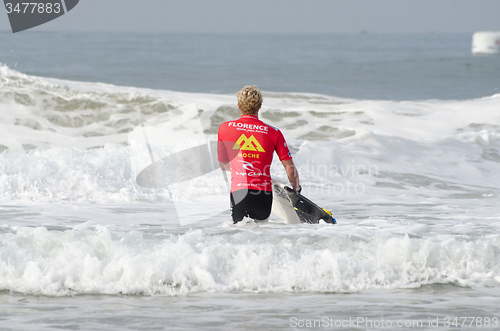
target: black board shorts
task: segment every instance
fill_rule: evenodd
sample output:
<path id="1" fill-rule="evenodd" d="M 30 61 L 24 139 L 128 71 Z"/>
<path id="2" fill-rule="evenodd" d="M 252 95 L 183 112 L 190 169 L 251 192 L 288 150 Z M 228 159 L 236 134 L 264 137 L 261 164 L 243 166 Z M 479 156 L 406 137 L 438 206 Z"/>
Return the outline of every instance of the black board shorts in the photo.
<path id="1" fill-rule="evenodd" d="M 253 219 L 256 221 L 266 221 L 270 216 L 273 200 L 272 191 L 266 191 L 246 189 L 230 192 L 231 208 L 231 213 L 234 225 L 239 222 L 246 216 Z"/>

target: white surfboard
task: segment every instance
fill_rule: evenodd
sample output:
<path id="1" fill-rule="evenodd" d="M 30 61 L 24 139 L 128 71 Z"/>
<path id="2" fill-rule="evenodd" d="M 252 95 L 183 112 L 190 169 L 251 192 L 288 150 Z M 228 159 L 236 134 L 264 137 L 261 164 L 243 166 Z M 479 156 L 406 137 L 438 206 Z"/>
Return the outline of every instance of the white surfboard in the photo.
<path id="1" fill-rule="evenodd" d="M 278 181 L 272 180 L 273 194 L 273 201 L 272 212 L 277 216 L 284 220 L 286 224 L 295 224 L 302 223 L 317 224 L 321 222 L 333 224 L 338 224 L 332 216 L 331 212 L 319 206 L 304 196 Z"/>
<path id="2" fill-rule="evenodd" d="M 302 222 L 298 216 L 288 195 L 284 189 L 285 185 L 273 179 L 272 182 L 273 192 L 273 196 L 272 213 L 282 219 L 287 224 L 299 224 Z"/>

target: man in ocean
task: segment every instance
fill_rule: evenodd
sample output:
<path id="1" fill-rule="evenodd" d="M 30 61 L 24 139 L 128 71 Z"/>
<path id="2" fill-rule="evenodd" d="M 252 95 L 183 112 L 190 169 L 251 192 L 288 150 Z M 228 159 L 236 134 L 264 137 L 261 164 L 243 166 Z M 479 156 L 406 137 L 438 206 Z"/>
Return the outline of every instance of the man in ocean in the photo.
<path id="1" fill-rule="evenodd" d="M 237 93 L 238 105 L 242 116 L 237 120 L 225 122 L 220 125 L 218 135 L 218 158 L 221 169 L 231 172 L 231 188 L 230 195 L 232 220 L 234 224 L 242 221 L 245 216 L 256 221 L 267 221 L 271 212 L 272 202 L 272 187 L 270 169 L 274 151 L 276 152 L 286 171 L 289 180 L 293 189 L 300 193 L 299 177 L 290 152 L 283 135 L 280 130 L 263 122 L 258 119 L 258 113 L 261 107 L 263 99 L 260 90 L 254 85 L 246 86 Z"/>

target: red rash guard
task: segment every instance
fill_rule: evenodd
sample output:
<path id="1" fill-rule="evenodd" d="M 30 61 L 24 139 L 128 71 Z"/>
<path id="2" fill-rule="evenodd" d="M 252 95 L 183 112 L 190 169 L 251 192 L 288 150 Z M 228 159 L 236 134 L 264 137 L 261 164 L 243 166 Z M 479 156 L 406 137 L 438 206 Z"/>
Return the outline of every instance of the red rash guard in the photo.
<path id="1" fill-rule="evenodd" d="M 219 128 L 218 137 L 218 160 L 225 163 L 230 162 L 231 176 L 231 192 L 242 189 L 250 189 L 268 191 L 272 191 L 270 168 L 274 151 L 275 151 L 281 161 L 293 159 L 292 158 L 283 135 L 280 130 L 259 120 L 257 116 L 249 115 L 242 115 L 240 119 L 222 123 Z"/>

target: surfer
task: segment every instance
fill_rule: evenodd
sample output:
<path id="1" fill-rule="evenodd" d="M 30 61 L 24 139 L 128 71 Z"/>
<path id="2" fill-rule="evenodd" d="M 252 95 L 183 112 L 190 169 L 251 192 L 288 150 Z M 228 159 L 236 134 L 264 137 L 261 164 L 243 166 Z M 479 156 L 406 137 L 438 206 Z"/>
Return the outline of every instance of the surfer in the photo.
<path id="1" fill-rule="evenodd" d="M 220 125 L 218 135 L 218 159 L 221 169 L 231 173 L 231 188 L 230 192 L 231 212 L 234 225 L 242 220 L 245 216 L 257 221 L 265 221 L 269 218 L 273 201 L 270 169 L 273 156 L 275 150 L 284 167 L 292 188 L 298 192 L 301 191 L 298 173 L 283 135 L 280 130 L 259 120 L 258 116 L 263 100 L 262 95 L 257 86 L 251 85 L 245 87 L 237 93 L 238 106 L 241 112 L 241 117 L 236 120 L 224 122 Z"/>

